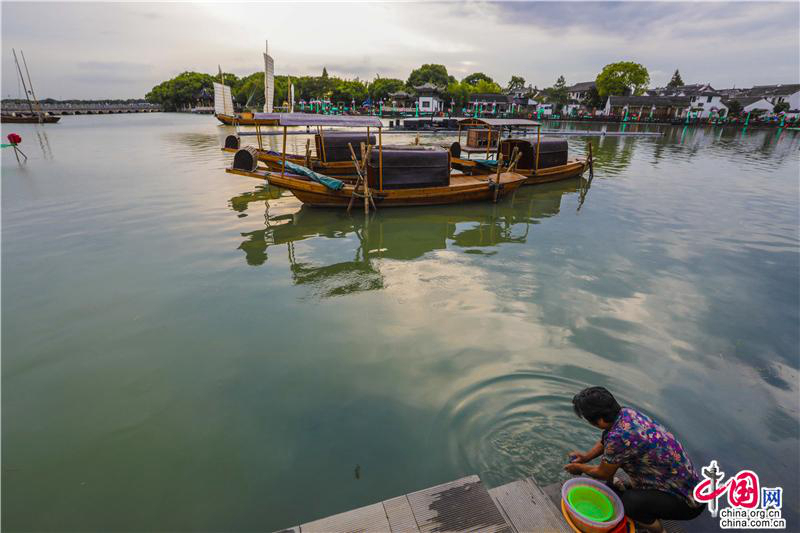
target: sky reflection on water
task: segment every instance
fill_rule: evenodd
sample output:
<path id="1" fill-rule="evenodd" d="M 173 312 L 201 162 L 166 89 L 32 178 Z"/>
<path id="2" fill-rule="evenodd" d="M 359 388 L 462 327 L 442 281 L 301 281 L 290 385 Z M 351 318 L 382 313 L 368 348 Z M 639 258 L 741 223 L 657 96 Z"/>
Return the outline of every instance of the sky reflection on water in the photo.
<path id="1" fill-rule="evenodd" d="M 381 209 L 370 217 L 302 207 L 291 195 L 222 171 L 230 157 L 217 149 L 227 131 L 208 117 L 165 115 L 143 117 L 67 117 L 56 128 L 18 127 L 31 160 L 24 168 L 3 152 L 3 518 L 8 529 L 162 529 L 239 530 L 280 528 L 476 472 L 492 486 L 529 474 L 546 483 L 566 478 L 559 467 L 573 445 L 589 446 L 598 434 L 571 414 L 570 396 L 586 385 L 606 385 L 625 402 L 650 413 L 676 431 L 698 464 L 717 458 L 728 472 L 752 467 L 768 486 L 783 485 L 790 522 L 797 516 L 798 430 L 798 177 L 800 138 L 792 132 L 667 128 L 664 138 L 592 138 L 597 159 L 596 177 L 587 193 L 581 180 L 523 189 L 503 202 L 438 208 Z M 572 153 L 584 152 L 586 138 L 569 138 Z M 312 502 L 298 497 L 312 488 L 319 495 Z"/>

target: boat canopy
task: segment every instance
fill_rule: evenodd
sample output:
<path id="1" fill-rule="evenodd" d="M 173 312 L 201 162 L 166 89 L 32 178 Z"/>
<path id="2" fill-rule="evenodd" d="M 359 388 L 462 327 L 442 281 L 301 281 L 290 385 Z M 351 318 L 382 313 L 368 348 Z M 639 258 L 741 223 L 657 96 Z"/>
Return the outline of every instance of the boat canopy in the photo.
<path id="1" fill-rule="evenodd" d="M 379 117 L 365 116 L 323 115 L 311 113 L 265 113 L 255 112 L 253 116 L 254 121 L 266 125 L 295 126 L 327 126 L 350 127 L 382 127 L 383 125 Z"/>
<path id="2" fill-rule="evenodd" d="M 279 117 L 278 124 L 281 126 L 326 126 L 349 127 L 374 127 L 381 128 L 383 124 L 379 117 L 365 116 L 324 115 L 308 113 L 282 113 Z M 260 114 L 256 114 L 257 119 Z"/>
<path id="3" fill-rule="evenodd" d="M 540 127 L 541 123 L 526 119 L 502 118 L 467 118 L 459 121 L 459 126 L 479 126 L 502 127 Z"/>
<path id="4" fill-rule="evenodd" d="M 273 113 L 257 112 L 253 114 L 253 119 L 259 121 L 277 121 L 280 117 L 281 113 Z"/>

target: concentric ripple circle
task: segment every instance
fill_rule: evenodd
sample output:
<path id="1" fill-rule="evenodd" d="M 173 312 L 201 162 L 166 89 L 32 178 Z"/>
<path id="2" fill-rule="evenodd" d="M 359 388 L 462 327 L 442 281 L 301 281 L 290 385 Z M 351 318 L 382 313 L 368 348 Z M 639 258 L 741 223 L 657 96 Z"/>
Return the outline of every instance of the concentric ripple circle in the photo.
<path id="1" fill-rule="evenodd" d="M 487 485 L 496 486 L 531 475 L 540 483 L 550 483 L 569 477 L 563 470 L 569 450 L 589 447 L 600 436 L 597 431 L 574 415 L 571 402 L 573 395 L 588 384 L 538 371 L 520 371 L 479 381 L 461 390 L 445 405 L 440 414 L 440 422 L 448 431 L 449 456 L 458 470 L 467 473 L 477 473 Z"/>

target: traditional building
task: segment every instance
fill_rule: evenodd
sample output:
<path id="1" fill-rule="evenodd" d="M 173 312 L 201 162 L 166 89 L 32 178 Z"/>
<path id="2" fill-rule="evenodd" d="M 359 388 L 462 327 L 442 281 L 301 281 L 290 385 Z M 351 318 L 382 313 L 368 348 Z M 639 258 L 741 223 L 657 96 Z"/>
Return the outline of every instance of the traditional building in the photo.
<path id="1" fill-rule="evenodd" d="M 577 102 L 581 102 L 589 93 L 592 89 L 596 88 L 596 84 L 593 80 L 588 82 L 581 82 L 573 85 L 567 88 L 569 99 Z"/>
<path id="2" fill-rule="evenodd" d="M 401 90 L 396 92 L 388 94 L 388 103 L 391 108 L 407 110 L 405 109 L 413 109 L 414 107 L 415 98 L 410 94 Z"/>
<path id="3" fill-rule="evenodd" d="M 663 88 L 657 89 L 653 92 L 659 97 L 687 97 L 690 99 L 687 111 L 691 112 L 692 117 L 701 118 L 707 118 L 715 116 L 725 116 L 727 113 L 727 108 L 722 101 L 723 95 L 717 91 L 709 84 L 691 84 L 681 86 L 674 88 Z"/>
<path id="4" fill-rule="evenodd" d="M 426 83 L 422 85 L 414 88 L 417 94 L 417 99 L 418 107 L 420 112 L 434 113 L 442 111 L 445 109 L 445 103 L 441 96 L 443 91 L 441 88 L 431 83 Z"/>
<path id="5" fill-rule="evenodd" d="M 649 118 L 665 120 L 670 120 L 684 117 L 690 108 L 692 98 L 684 96 L 643 96 L 610 96 L 607 100 L 604 112 L 605 116 L 614 116 L 621 117 L 634 115 L 639 118 Z"/>
<path id="6" fill-rule="evenodd" d="M 741 105 L 744 113 L 748 113 L 759 110 L 768 113 L 773 113 L 774 105 L 764 98 L 755 96 L 738 96 L 733 98 L 723 100 L 726 106 L 730 108 L 730 102 L 735 101 Z"/>
<path id="7" fill-rule="evenodd" d="M 778 84 L 774 85 L 755 86 L 747 92 L 747 96 L 764 98 L 774 105 L 785 102 L 789 104 L 789 110 L 800 110 L 800 84 Z"/>
<path id="8" fill-rule="evenodd" d="M 514 99 L 508 95 L 491 93 L 476 93 L 469 96 L 468 113 L 474 113 L 477 106 L 479 113 L 484 113 L 497 114 L 509 112 Z"/>

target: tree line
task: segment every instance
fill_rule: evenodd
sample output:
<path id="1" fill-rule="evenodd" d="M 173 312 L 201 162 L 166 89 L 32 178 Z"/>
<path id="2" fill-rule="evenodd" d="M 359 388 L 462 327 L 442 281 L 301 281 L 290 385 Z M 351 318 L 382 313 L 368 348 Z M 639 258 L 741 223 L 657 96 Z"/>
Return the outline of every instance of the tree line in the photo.
<path id="1" fill-rule="evenodd" d="M 567 85 L 563 75 L 558 77 L 553 86 L 540 90 L 527 84 L 522 76 L 514 75 L 504 87 L 482 72 L 473 73 L 460 80 L 449 74 L 445 66 L 438 64 L 424 64 L 411 72 L 407 80 L 377 77 L 371 81 L 330 76 L 325 68 L 320 76 L 275 76 L 274 105 L 281 106 L 288 101 L 289 78 L 294 87 L 296 101 L 326 100 L 334 103 L 343 102 L 349 105 L 352 101 L 359 105 L 369 100 L 375 103 L 389 99 L 389 94 L 401 91 L 414 95 L 416 87 L 426 84 L 433 84 L 441 90 L 444 98 L 455 103 L 456 107 L 466 106 L 475 94 L 493 94 L 515 91 L 527 97 L 532 97 L 552 103 L 559 109 L 569 101 Z M 166 110 L 182 109 L 213 98 L 213 82 L 221 80 L 219 75 L 187 71 L 155 86 L 144 96 L 148 102 L 159 104 Z M 618 62 L 606 66 L 596 79 L 597 88 L 591 91 L 583 103 L 593 107 L 600 107 L 608 95 L 621 94 L 642 94 L 650 82 L 646 67 L 632 62 Z M 235 103 L 244 108 L 261 109 L 264 103 L 264 75 L 260 70 L 242 78 L 230 73 L 223 73 L 225 84 L 230 86 Z"/>

